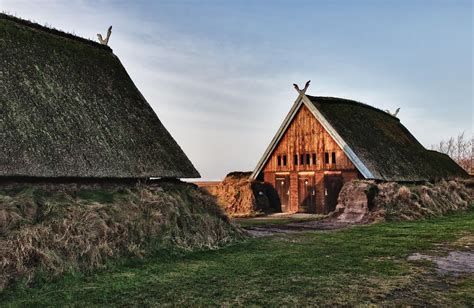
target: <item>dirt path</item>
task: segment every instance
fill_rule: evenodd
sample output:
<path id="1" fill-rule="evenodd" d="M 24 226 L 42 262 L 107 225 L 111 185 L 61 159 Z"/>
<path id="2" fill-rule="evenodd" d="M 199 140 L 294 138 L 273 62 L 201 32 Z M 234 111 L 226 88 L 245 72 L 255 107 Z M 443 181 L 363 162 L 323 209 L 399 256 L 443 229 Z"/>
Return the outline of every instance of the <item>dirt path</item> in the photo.
<path id="1" fill-rule="evenodd" d="M 335 219 L 322 219 L 324 220 L 313 221 L 297 222 L 285 224 L 272 224 L 257 226 L 247 226 L 243 228 L 252 236 L 255 237 L 259 237 L 268 236 L 276 234 L 285 234 L 319 230 L 331 230 L 342 229 L 354 224 L 338 221 Z"/>
<path id="2" fill-rule="evenodd" d="M 474 273 L 474 234 L 468 234 L 451 243 L 447 243 L 443 245 L 438 245 L 434 250 L 423 253 L 415 253 L 408 256 L 407 260 L 415 262 L 422 260 L 427 260 L 432 262 L 435 264 L 437 273 L 441 275 L 451 274 L 456 276 L 458 275 Z"/>
<path id="3" fill-rule="evenodd" d="M 436 264 L 437 272 L 440 274 L 451 274 L 474 273 L 474 251 L 451 251 L 445 256 L 435 256 L 417 253 L 412 254 L 408 258 L 409 261 L 427 260 L 434 262 Z"/>

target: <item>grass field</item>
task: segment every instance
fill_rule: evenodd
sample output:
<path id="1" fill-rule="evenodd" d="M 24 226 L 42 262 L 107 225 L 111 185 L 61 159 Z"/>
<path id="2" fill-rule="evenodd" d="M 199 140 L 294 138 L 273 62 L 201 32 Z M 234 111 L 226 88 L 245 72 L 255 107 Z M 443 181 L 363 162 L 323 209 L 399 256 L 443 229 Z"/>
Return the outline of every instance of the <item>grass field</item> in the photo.
<path id="1" fill-rule="evenodd" d="M 432 263 L 425 261 L 410 262 L 405 259 L 413 252 L 443 253 L 449 250 L 474 249 L 468 246 L 474 235 L 474 209 L 467 212 L 430 220 L 368 225 L 335 231 L 298 233 L 247 240 L 219 250 L 167 253 L 139 261 L 111 265 L 105 270 L 88 275 L 72 274 L 52 282 L 45 282 L 28 289 L 19 285 L 6 291 L 0 298 L 4 305 L 76 305 L 159 305 L 278 305 L 393 304 L 468 306 L 474 304 L 474 275 L 442 276 L 437 274 Z"/>

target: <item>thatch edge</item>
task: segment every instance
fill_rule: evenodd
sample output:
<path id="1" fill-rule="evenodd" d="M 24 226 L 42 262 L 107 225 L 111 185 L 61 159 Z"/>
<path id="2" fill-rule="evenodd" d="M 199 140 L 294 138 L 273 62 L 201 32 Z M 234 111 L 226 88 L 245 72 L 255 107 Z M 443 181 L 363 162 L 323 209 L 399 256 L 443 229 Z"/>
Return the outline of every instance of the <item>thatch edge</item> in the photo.
<path id="1" fill-rule="evenodd" d="M 112 52 L 112 49 L 107 45 L 101 44 L 92 40 L 88 39 L 69 33 L 50 27 L 44 26 L 32 21 L 20 18 L 15 16 L 0 12 L 0 19 L 9 20 L 24 26 L 50 34 L 56 36 L 81 42 L 107 51 Z"/>

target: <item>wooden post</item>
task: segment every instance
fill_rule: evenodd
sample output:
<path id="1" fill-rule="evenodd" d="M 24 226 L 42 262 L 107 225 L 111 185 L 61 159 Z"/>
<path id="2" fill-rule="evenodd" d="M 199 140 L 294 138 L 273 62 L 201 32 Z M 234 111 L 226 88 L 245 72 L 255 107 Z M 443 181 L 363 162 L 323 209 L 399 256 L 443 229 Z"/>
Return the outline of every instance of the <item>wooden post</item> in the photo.
<path id="1" fill-rule="evenodd" d="M 293 212 L 297 212 L 299 207 L 299 202 L 298 183 L 298 173 L 296 172 L 291 172 L 290 175 L 290 203 L 291 211 Z"/>

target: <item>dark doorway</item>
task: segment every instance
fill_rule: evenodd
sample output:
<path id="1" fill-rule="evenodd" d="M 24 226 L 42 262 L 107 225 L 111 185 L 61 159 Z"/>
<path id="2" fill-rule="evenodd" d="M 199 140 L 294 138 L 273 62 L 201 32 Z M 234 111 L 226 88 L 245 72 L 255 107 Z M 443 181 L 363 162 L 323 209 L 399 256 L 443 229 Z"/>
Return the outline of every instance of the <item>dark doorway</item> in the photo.
<path id="1" fill-rule="evenodd" d="M 316 192 L 314 182 L 314 176 L 306 176 L 300 175 L 298 183 L 299 199 L 299 212 L 310 213 L 316 213 L 315 199 L 316 201 Z"/>
<path id="2" fill-rule="evenodd" d="M 275 188 L 277 192 L 278 196 L 280 200 L 281 208 L 282 212 L 288 212 L 290 209 L 289 202 L 289 198 L 290 180 L 288 175 L 277 175 L 275 178 Z"/>
<path id="3" fill-rule="evenodd" d="M 340 191 L 343 185 L 343 181 L 342 176 L 338 175 L 326 175 L 324 179 L 325 187 L 325 212 L 328 213 L 334 211 L 336 207 L 339 194 Z"/>

